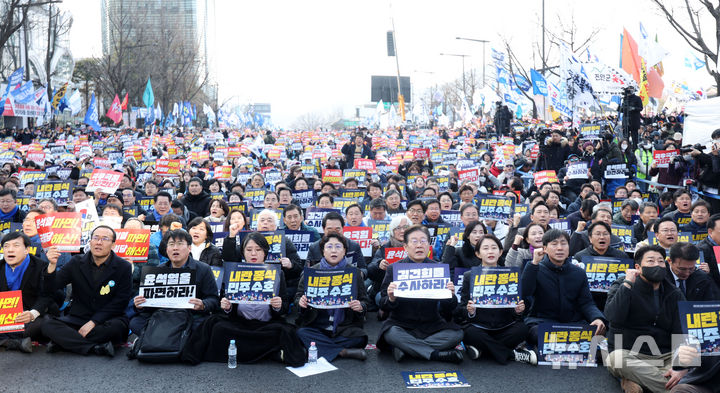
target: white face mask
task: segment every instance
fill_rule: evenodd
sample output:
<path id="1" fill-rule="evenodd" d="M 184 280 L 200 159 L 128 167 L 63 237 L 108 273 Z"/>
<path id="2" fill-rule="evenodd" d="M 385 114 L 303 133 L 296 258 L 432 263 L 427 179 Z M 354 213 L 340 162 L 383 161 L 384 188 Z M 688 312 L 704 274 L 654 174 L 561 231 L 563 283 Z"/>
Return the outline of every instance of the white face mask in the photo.
<path id="1" fill-rule="evenodd" d="M 626 144 L 622 144 L 621 146 L 622 150 L 626 150 L 628 147 L 628 145 Z"/>

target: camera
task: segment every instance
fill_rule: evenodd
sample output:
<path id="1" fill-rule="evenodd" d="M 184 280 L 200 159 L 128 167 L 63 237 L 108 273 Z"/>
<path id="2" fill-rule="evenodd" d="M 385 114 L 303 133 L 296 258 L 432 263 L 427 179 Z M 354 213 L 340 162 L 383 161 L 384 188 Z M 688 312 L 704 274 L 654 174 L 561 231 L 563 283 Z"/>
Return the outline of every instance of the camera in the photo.
<path id="1" fill-rule="evenodd" d="M 696 142 L 696 144 L 689 147 L 683 147 L 679 149 L 681 154 L 683 154 L 691 152 L 693 150 L 697 150 L 702 152 L 702 151 L 707 147 Z"/>

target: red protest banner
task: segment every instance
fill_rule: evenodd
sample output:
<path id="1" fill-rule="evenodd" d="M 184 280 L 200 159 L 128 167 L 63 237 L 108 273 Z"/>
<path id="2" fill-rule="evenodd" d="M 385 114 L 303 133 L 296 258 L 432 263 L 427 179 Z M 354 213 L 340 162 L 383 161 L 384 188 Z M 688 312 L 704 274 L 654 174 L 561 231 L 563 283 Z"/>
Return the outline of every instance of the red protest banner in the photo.
<path id="1" fill-rule="evenodd" d="M 117 238 L 114 248 L 114 252 L 120 257 L 133 262 L 147 262 L 149 251 L 149 245 L 150 229 L 124 229 L 116 229 Z"/>
<path id="2" fill-rule="evenodd" d="M 714 246 L 713 249 L 716 260 L 716 261 L 720 266 L 720 246 Z"/>
<path id="3" fill-rule="evenodd" d="M 367 159 L 357 159 L 355 160 L 354 161 L 354 169 L 361 169 L 365 170 L 370 173 L 375 173 L 376 171 L 376 164 L 375 160 Z"/>
<path id="4" fill-rule="evenodd" d="M 80 243 L 82 232 L 82 214 L 74 212 L 53 213 L 40 215 L 35 218 L 37 230 L 44 249 L 53 246 L 57 246 L 59 251 L 67 251 L 72 252 L 79 251 L 81 247 Z"/>
<path id="5" fill-rule="evenodd" d="M 412 155 L 413 153 L 414 160 L 426 160 L 430 158 L 430 149 L 428 148 L 416 148 L 412 150 Z"/>
<path id="6" fill-rule="evenodd" d="M 114 193 L 120 185 L 123 175 L 123 173 L 110 170 L 95 169 L 92 173 L 87 188 L 86 187 L 87 192 L 102 192 L 110 194 Z"/>
<path id="7" fill-rule="evenodd" d="M 468 182 L 476 183 L 477 184 L 479 180 L 479 171 L 476 167 L 472 169 L 458 171 L 458 179 L 460 184 L 462 184 L 467 181 Z"/>
<path id="8" fill-rule="evenodd" d="M 180 168 L 181 164 L 179 159 L 158 159 L 156 162 L 156 172 L 158 176 L 171 177 L 178 177 L 180 174 Z"/>
<path id="9" fill-rule="evenodd" d="M 397 262 L 407 257 L 407 251 L 402 247 L 390 247 L 385 249 L 385 260 L 390 264 Z"/>
<path id="10" fill-rule="evenodd" d="M 364 257 L 372 256 L 372 227 L 343 227 L 343 235 L 347 238 L 355 241 L 359 243 L 361 249 Z"/>
<path id="11" fill-rule="evenodd" d="M 533 174 L 534 178 L 534 182 L 537 187 L 546 182 L 555 183 L 559 183 L 555 170 L 543 170 Z"/>
<path id="12" fill-rule="evenodd" d="M 671 162 L 673 157 L 677 156 L 679 154 L 679 150 L 655 150 L 653 153 L 653 159 L 656 164 L 658 168 L 668 168 Z"/>
<path id="13" fill-rule="evenodd" d="M 16 317 L 23 312 L 22 293 L 19 289 L 15 291 L 10 291 L 0 292 L 0 333 L 21 332 L 24 330 L 24 324 L 15 322 Z"/>
<path id="14" fill-rule="evenodd" d="M 93 164 L 94 164 L 96 168 L 105 168 L 109 169 L 113 167 L 112 166 L 110 160 L 107 158 L 95 157 L 93 160 Z"/>
<path id="15" fill-rule="evenodd" d="M 219 166 L 215 167 L 214 176 L 217 180 L 222 181 L 230 181 L 232 177 L 232 166 L 228 165 L 222 165 L 224 166 Z"/>
<path id="16" fill-rule="evenodd" d="M 329 182 L 339 187 L 342 183 L 343 178 L 343 174 L 342 170 L 338 169 L 322 169 L 322 182 Z"/>

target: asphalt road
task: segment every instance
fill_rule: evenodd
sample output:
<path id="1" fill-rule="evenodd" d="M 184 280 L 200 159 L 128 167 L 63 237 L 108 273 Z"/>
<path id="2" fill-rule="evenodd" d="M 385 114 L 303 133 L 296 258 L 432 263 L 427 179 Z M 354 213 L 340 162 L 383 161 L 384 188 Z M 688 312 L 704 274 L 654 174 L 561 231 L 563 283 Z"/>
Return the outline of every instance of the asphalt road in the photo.
<path id="1" fill-rule="evenodd" d="M 459 365 L 428 361 L 408 360 L 396 363 L 390 355 L 374 350 L 368 350 L 369 358 L 364 362 L 339 358 L 333 363 L 339 370 L 300 379 L 279 364 L 268 360 L 257 364 L 247 365 L 239 364 L 236 369 L 228 369 L 224 363 L 205 363 L 195 366 L 179 364 L 148 364 L 126 359 L 126 348 L 121 348 L 113 359 L 62 353 L 46 354 L 44 346 L 37 346 L 32 354 L 0 350 L 0 368 L 3 382 L 0 386 L 0 392 L 159 392 L 184 391 L 207 392 L 394 392 L 406 390 L 400 371 L 461 371 L 470 384 L 471 388 L 458 388 L 451 391 L 500 393 L 507 392 L 535 392 L 572 393 L 620 392 L 619 384 L 604 367 L 555 370 L 547 366 L 533 366 L 517 363 L 502 366 L 484 358 L 476 361 L 465 360 Z M 380 325 L 374 313 L 370 313 L 366 325 L 371 344 L 375 342 Z"/>

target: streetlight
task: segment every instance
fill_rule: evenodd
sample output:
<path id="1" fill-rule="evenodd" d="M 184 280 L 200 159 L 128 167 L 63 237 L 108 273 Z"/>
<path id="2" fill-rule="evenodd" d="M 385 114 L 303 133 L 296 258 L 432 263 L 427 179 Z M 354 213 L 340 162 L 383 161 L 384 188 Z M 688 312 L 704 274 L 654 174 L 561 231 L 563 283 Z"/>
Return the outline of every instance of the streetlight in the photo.
<path id="1" fill-rule="evenodd" d="M 482 86 L 484 89 L 485 85 L 485 70 L 486 64 L 485 57 L 486 49 L 485 51 L 486 44 L 491 41 L 486 40 L 469 38 L 457 37 L 455 38 L 458 40 L 464 40 L 468 41 L 479 42 L 483 44 L 483 81 Z"/>
<path id="2" fill-rule="evenodd" d="M 471 55 L 463 54 L 454 54 L 440 53 L 441 56 L 448 56 L 461 57 L 462 59 L 462 68 L 463 94 L 463 98 L 466 98 L 466 88 L 465 67 L 465 57 L 469 57 Z"/>

